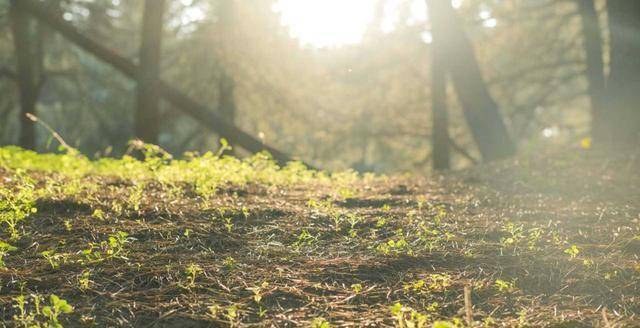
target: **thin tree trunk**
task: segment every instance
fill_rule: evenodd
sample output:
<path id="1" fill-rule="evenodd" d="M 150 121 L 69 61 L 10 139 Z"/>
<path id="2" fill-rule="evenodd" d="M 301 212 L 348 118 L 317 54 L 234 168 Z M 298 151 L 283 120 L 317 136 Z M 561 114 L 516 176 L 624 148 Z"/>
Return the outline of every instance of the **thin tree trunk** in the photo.
<path id="1" fill-rule="evenodd" d="M 507 130 L 497 104 L 490 94 L 484 81 L 471 43 L 464 31 L 458 17 L 449 0 L 427 0 L 431 16 L 434 38 L 438 37 L 442 40 L 440 46 L 446 59 L 445 65 L 464 111 L 464 116 L 475 140 L 484 161 L 491 161 L 507 157 L 515 154 L 515 146 Z"/>
<path id="2" fill-rule="evenodd" d="M 36 114 L 36 104 L 38 96 L 35 72 L 35 57 L 34 48 L 31 41 L 32 37 L 30 29 L 30 22 L 27 13 L 17 6 L 17 1 L 13 0 L 10 7 L 11 25 L 17 63 L 17 79 L 19 88 L 20 100 L 20 126 L 19 145 L 24 148 L 29 149 L 35 149 L 36 144 L 35 127 L 32 121 L 27 118 L 26 114 L 31 113 Z"/>
<path id="3" fill-rule="evenodd" d="M 637 147 L 639 139 L 640 123 L 640 0 L 609 0 L 607 4 L 609 20 L 610 40 L 610 75 L 607 82 L 606 100 L 607 110 L 606 135 L 603 140 L 613 150 L 624 148 Z"/>
<path id="4" fill-rule="evenodd" d="M 578 0 L 578 4 L 583 26 L 584 45 L 586 58 L 586 73 L 588 81 L 588 90 L 590 98 L 591 112 L 591 131 L 592 137 L 596 142 L 600 142 L 604 137 L 606 125 L 603 121 L 605 118 L 603 114 L 604 107 L 605 87 L 604 65 L 603 58 L 603 40 L 597 12 L 595 7 L 594 0 Z"/>
<path id="5" fill-rule="evenodd" d="M 231 77 L 225 73 L 223 73 L 220 79 L 219 84 L 219 93 L 220 97 L 219 102 L 219 112 L 228 122 L 233 123 L 235 120 L 236 111 L 235 96 L 235 83 L 232 77 Z"/>
<path id="6" fill-rule="evenodd" d="M 219 91 L 219 103 L 218 112 L 220 116 L 224 118 L 228 122 L 234 125 L 236 112 L 235 93 L 235 82 L 232 77 L 225 72 L 223 72 L 218 83 Z M 232 144 L 232 150 L 224 153 L 226 155 L 230 155 L 237 154 L 234 149 L 235 145 Z"/>
<path id="7" fill-rule="evenodd" d="M 432 47 L 432 65 L 431 69 L 432 79 L 431 83 L 432 117 L 433 124 L 432 141 L 432 151 L 433 153 L 432 162 L 434 170 L 445 170 L 450 168 L 450 149 L 449 144 L 448 121 L 446 86 L 447 81 L 446 77 L 446 73 L 442 56 L 442 50 L 439 45 L 440 41 L 438 36 L 433 40 Z"/>
<path id="8" fill-rule="evenodd" d="M 142 28 L 142 39 L 140 49 L 140 69 L 138 77 L 137 94 L 137 108 L 135 116 L 135 136 L 148 143 L 157 144 L 160 124 L 159 111 L 159 101 L 160 101 L 158 81 L 160 69 L 161 51 L 161 45 L 163 30 L 163 20 L 165 4 L 165 0 L 146 0 L 144 4 L 144 8 Z"/>

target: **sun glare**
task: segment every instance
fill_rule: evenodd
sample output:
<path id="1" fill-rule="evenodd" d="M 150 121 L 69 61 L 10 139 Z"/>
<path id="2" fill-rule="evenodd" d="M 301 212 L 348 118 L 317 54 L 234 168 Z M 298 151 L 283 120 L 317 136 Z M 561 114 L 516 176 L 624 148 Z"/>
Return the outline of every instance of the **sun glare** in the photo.
<path id="1" fill-rule="evenodd" d="M 283 25 L 290 27 L 292 37 L 300 40 L 302 44 L 317 47 L 325 47 L 359 43 L 374 16 L 374 9 L 373 0 L 281 0 L 273 7 L 274 11 L 281 14 L 281 21 Z"/>
<path id="2" fill-rule="evenodd" d="M 299 40 L 302 45 L 320 48 L 360 43 L 367 29 L 374 19 L 377 0 L 279 0 L 273 7 L 273 11 L 280 14 L 282 25 L 289 27 L 291 37 Z M 409 0 L 409 16 L 406 22 L 400 21 L 399 10 L 406 0 L 386 0 L 379 28 L 385 33 L 393 32 L 398 24 L 418 25 L 427 21 L 427 8 L 424 0 Z M 480 13 L 485 27 L 495 27 L 497 21 L 490 17 L 490 11 L 484 11 Z M 422 34 L 423 42 L 431 43 L 431 35 L 426 31 Z M 452 6 L 456 8 L 460 7 L 464 0 L 451 0 Z"/>

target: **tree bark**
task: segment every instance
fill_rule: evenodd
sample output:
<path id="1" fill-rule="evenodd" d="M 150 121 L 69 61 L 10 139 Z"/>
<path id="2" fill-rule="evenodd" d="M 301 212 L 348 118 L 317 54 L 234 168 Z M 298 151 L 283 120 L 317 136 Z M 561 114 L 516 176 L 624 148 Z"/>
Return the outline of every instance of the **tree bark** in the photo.
<path id="1" fill-rule="evenodd" d="M 586 58 L 586 72 L 588 83 L 588 92 L 590 97 L 591 113 L 591 131 L 592 137 L 597 144 L 604 138 L 606 126 L 604 120 L 607 119 L 603 116 L 605 92 L 605 81 L 603 55 L 603 40 L 597 12 L 595 7 L 594 0 L 578 0 L 578 4 L 582 22 L 584 42 L 583 42 Z"/>
<path id="2" fill-rule="evenodd" d="M 35 127 L 33 123 L 26 115 L 28 113 L 36 114 L 36 106 L 38 95 L 37 91 L 35 49 L 32 43 L 32 35 L 30 27 L 30 23 L 28 15 L 17 4 L 17 0 L 11 1 L 10 9 L 11 25 L 17 63 L 17 80 L 19 88 L 20 102 L 20 126 L 19 145 L 24 148 L 35 150 L 36 142 Z"/>
<path id="3" fill-rule="evenodd" d="M 165 4 L 165 0 L 145 0 L 144 7 L 142 33 L 141 32 L 142 39 L 140 49 L 140 59 L 137 89 L 137 108 L 134 121 L 135 131 L 136 137 L 148 143 L 157 144 L 160 124 L 159 109 L 160 97 L 158 84 L 160 69 L 162 36 L 163 32 L 163 20 Z"/>
<path id="4" fill-rule="evenodd" d="M 608 0 L 607 5 L 611 45 L 610 46 L 610 75 L 607 82 L 606 99 L 607 112 L 606 131 L 603 141 L 613 150 L 624 148 L 638 147 L 640 124 L 640 0 Z"/>
<path id="5" fill-rule="evenodd" d="M 218 83 L 219 91 L 219 97 L 218 112 L 221 117 L 231 124 L 235 123 L 236 108 L 235 97 L 235 82 L 232 77 L 225 72 L 223 72 Z M 235 150 L 233 149 L 224 153 L 226 155 L 231 155 L 236 154 Z M 231 144 L 232 148 L 235 148 L 235 145 Z"/>
<path id="6" fill-rule="evenodd" d="M 449 144 L 448 121 L 446 86 L 447 81 L 442 50 L 439 45 L 441 40 L 435 35 L 432 45 L 432 65 L 431 69 L 432 79 L 431 83 L 432 119 L 433 123 L 432 142 L 432 164 L 434 170 L 446 170 L 450 168 L 450 149 Z"/>
<path id="7" fill-rule="evenodd" d="M 492 161 L 514 155 L 516 148 L 507 130 L 497 104 L 490 94 L 484 81 L 471 43 L 464 31 L 458 17 L 449 0 L 427 0 L 431 16 L 434 38 L 441 38 L 440 46 L 446 60 L 445 65 L 456 91 L 459 100 L 463 108 L 465 118 L 484 161 Z"/>

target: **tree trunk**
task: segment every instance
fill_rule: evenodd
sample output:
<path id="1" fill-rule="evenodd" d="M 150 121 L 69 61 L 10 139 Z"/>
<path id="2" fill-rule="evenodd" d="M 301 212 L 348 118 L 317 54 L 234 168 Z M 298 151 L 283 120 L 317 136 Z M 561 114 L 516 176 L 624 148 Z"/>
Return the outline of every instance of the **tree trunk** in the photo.
<path id="1" fill-rule="evenodd" d="M 449 143 L 448 122 L 446 86 L 447 81 L 442 50 L 439 45 L 441 41 L 439 37 L 435 35 L 432 45 L 432 65 L 431 69 L 432 79 L 431 83 L 432 119 L 433 123 L 432 138 L 432 162 L 434 170 L 445 170 L 450 168 L 450 152 Z"/>
<path id="2" fill-rule="evenodd" d="M 223 72 L 218 83 L 219 91 L 219 97 L 218 112 L 221 117 L 231 124 L 234 124 L 236 112 L 235 93 L 235 81 L 225 72 Z M 237 153 L 233 149 L 224 153 L 226 155 L 232 155 Z M 235 148 L 235 145 L 231 144 L 232 148 Z"/>
<path id="3" fill-rule="evenodd" d="M 17 63 L 17 80 L 19 88 L 20 100 L 20 126 L 19 145 L 24 148 L 29 149 L 35 149 L 36 144 L 35 127 L 33 123 L 26 115 L 28 113 L 36 114 L 36 104 L 38 96 L 37 90 L 35 50 L 31 41 L 32 37 L 28 15 L 22 9 L 18 7 L 16 1 L 13 0 L 10 7 L 11 25 Z"/>
<path id="4" fill-rule="evenodd" d="M 161 51 L 161 43 L 163 31 L 163 20 L 165 4 L 165 0 L 146 0 L 144 4 L 144 8 L 142 28 L 142 39 L 140 49 L 140 69 L 138 77 L 137 94 L 137 108 L 135 118 L 135 136 L 145 142 L 150 143 L 157 144 L 160 124 L 159 111 L 159 103 L 160 99 L 158 82 L 160 69 Z"/>
<path id="5" fill-rule="evenodd" d="M 451 78 L 460 102 L 463 108 L 465 118 L 484 161 L 498 160 L 515 154 L 515 146 L 507 130 L 497 104 L 491 96 L 484 81 L 470 41 L 464 31 L 458 17 L 449 0 L 427 0 L 431 16 L 434 38 L 441 38 L 440 46 L 446 61 L 445 66 Z"/>
<path id="6" fill-rule="evenodd" d="M 607 112 L 606 133 L 603 141 L 613 150 L 638 146 L 640 126 L 640 0 L 609 0 L 607 3 L 611 44 L 610 49 L 610 75 L 607 82 L 606 98 Z"/>
<path id="7" fill-rule="evenodd" d="M 604 103 L 605 91 L 605 78 L 604 73 L 603 50 L 602 44 L 603 40 L 597 12 L 595 7 L 594 0 L 578 0 L 578 4 L 582 22 L 583 28 L 584 45 L 586 58 L 586 73 L 588 81 L 588 92 L 590 97 L 591 113 L 591 131 L 592 137 L 596 142 L 600 142 L 604 138 L 606 125 L 605 126 L 603 111 L 605 107 Z"/>

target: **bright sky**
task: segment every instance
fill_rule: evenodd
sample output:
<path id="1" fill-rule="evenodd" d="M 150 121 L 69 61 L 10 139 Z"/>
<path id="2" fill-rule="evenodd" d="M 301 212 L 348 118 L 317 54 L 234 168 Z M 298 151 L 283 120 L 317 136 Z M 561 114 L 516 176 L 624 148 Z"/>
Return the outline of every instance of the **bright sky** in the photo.
<path id="1" fill-rule="evenodd" d="M 374 11 L 373 0 L 280 0 L 274 7 L 274 11 L 281 13 L 282 24 L 291 28 L 291 36 L 300 39 L 301 43 L 308 44 L 318 47 L 357 43 L 361 40 L 366 29 L 373 19 Z"/>
<path id="2" fill-rule="evenodd" d="M 292 37 L 300 40 L 301 44 L 320 48 L 360 43 L 366 30 L 373 20 L 376 0 L 279 0 L 273 7 L 274 12 L 281 13 L 282 25 L 290 27 Z M 404 0 L 387 0 L 381 25 L 382 32 L 392 32 L 399 22 L 398 8 Z M 419 24 L 427 21 L 427 11 L 425 0 L 411 0 L 410 6 L 411 14 L 408 20 L 407 24 Z M 495 18 L 492 22 L 489 13 L 483 13 L 482 19 L 490 22 L 484 26 L 495 27 Z M 463 0 L 452 0 L 452 5 L 457 8 L 461 5 Z M 424 34 L 422 39 L 426 42 L 430 42 L 430 35 Z"/>

